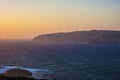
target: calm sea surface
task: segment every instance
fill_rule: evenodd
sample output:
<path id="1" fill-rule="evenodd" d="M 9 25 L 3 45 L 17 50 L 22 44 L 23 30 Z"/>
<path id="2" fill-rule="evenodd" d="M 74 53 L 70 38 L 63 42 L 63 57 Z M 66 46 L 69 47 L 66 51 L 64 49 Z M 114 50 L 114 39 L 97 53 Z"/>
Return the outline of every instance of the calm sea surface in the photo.
<path id="1" fill-rule="evenodd" d="M 120 45 L 101 45 L 83 44 L 42 44 L 29 41 L 5 41 L 1 41 L 0 44 L 0 64 L 9 65 L 15 65 L 24 67 L 35 68 L 43 68 L 55 71 L 55 72 L 57 75 L 57 80 L 120 80 Z"/>

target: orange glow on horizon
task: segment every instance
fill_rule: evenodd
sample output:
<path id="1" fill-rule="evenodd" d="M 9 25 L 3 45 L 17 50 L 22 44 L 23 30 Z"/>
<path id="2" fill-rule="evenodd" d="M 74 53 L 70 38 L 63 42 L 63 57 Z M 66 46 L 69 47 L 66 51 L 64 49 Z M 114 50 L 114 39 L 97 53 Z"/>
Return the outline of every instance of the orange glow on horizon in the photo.
<path id="1" fill-rule="evenodd" d="M 116 27 L 113 26 L 119 26 L 120 20 L 120 15 L 119 17 L 120 12 L 118 6 L 119 8 L 119 4 L 117 3 L 108 3 L 102 2 L 104 1 L 94 3 L 89 1 L 89 0 L 87 2 L 74 0 L 75 1 L 70 0 L 68 4 L 66 0 L 59 2 L 53 0 L 49 1 L 33 1 L 35 0 L 28 1 L 20 0 L 22 1 L 10 0 L 12 1 L 6 0 L 4 1 L 0 1 L 0 38 L 9 38 L 7 39 L 16 38 L 32 38 L 38 35 L 46 33 L 57 32 L 61 31 L 64 32 L 68 31 L 69 28 L 72 31 L 77 30 L 79 26 L 79 30 L 85 30 L 85 26 L 88 26 L 88 30 L 96 29 L 100 29 L 100 26 L 103 26 L 105 30 L 106 29 L 120 29 Z"/>

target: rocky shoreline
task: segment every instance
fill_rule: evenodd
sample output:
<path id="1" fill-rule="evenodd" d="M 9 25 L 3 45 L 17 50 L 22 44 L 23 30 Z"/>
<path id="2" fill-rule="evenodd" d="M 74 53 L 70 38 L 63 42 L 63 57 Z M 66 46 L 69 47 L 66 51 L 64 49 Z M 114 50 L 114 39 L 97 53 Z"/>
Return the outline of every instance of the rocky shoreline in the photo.
<path id="1" fill-rule="evenodd" d="M 46 69 L 47 70 L 43 69 L 39 69 L 29 68 L 24 68 L 20 67 L 22 68 L 15 66 L 2 66 L 0 69 L 0 80 L 56 80 L 56 77 L 55 73 L 51 71 Z"/>
<path id="2" fill-rule="evenodd" d="M 0 78 L 0 80 L 49 80 L 47 79 L 37 79 L 31 78 L 19 77 L 6 77 L 1 75 Z"/>

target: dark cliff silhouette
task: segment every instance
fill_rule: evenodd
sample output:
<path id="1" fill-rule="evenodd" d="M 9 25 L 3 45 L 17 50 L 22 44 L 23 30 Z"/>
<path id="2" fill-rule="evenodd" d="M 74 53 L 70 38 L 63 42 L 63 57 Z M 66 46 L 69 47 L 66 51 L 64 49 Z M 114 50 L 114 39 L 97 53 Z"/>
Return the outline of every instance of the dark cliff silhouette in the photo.
<path id="1" fill-rule="evenodd" d="M 102 30 L 93 30 L 89 31 L 78 31 L 66 33 L 59 33 L 47 34 L 38 36 L 33 39 L 33 41 L 35 41 L 43 43 L 86 43 L 101 44 L 120 44 L 120 31 L 116 31 Z"/>

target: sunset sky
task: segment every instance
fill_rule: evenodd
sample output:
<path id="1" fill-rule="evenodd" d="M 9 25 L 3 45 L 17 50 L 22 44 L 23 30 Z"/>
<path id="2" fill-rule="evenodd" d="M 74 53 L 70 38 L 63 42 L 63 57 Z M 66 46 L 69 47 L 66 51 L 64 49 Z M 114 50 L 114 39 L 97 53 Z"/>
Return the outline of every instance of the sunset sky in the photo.
<path id="1" fill-rule="evenodd" d="M 86 25 L 88 28 L 88 30 L 95 29 L 100 29 L 101 26 L 103 26 L 103 29 L 109 29 L 120 30 L 120 0 L 0 0 L 0 38 L 11 39 L 29 39 L 34 37 L 38 35 L 48 33 L 61 31 L 66 32 L 69 28 L 71 32 L 77 29 L 81 30 L 85 30 Z"/>

